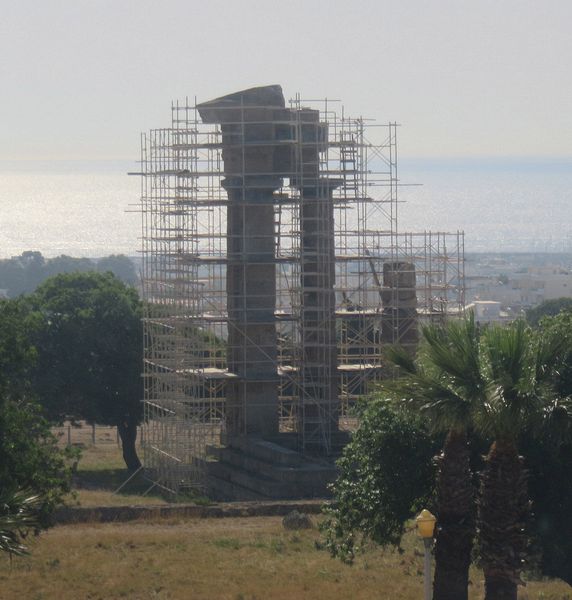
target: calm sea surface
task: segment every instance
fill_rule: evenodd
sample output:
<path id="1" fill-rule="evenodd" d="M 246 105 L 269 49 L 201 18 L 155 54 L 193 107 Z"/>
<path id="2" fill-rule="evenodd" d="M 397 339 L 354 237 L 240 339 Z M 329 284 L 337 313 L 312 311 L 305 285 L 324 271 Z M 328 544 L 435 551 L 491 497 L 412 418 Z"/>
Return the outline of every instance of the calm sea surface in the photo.
<path id="1" fill-rule="evenodd" d="M 572 164 L 564 161 L 492 162 L 427 162 L 402 160 L 400 167 L 400 177 L 403 183 L 423 184 L 400 188 L 399 227 L 400 231 L 466 231 L 466 251 L 511 252 L 525 251 L 548 252 L 572 252 Z M 126 176 L 128 170 L 138 170 L 135 163 L 111 162 L 73 162 L 0 162 L 0 258 L 10 257 L 26 250 L 38 250 L 49 257 L 61 254 L 96 257 L 113 253 L 136 254 L 140 246 L 141 225 L 137 207 L 140 185 L 139 178 Z"/>

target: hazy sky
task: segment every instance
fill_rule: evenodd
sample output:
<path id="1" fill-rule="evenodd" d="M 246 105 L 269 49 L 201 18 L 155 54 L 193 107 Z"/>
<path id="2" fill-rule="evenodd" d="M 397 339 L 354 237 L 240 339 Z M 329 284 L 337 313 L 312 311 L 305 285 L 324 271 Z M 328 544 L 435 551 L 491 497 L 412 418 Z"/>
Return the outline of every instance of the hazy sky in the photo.
<path id="1" fill-rule="evenodd" d="M 138 158 L 140 131 L 169 125 L 171 100 L 190 96 L 202 101 L 249 86 L 280 83 L 287 99 L 299 91 L 305 98 L 342 98 L 348 113 L 401 122 L 400 143 L 401 157 L 517 156 L 572 157 L 572 0 L 302 0 L 4 0 L 0 1 L 0 159 Z"/>

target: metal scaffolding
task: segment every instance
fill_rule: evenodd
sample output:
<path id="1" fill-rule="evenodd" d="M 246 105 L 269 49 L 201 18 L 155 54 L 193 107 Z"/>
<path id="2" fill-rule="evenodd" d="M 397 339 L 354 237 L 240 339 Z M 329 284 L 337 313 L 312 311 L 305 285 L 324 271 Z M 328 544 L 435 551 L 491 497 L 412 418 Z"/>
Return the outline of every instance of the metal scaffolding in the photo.
<path id="1" fill-rule="evenodd" d="M 312 454 L 329 454 L 355 403 L 383 376 L 383 346 L 392 342 L 414 347 L 420 320 L 442 319 L 459 312 L 464 302 L 464 234 L 398 232 L 397 126 L 346 116 L 340 103 L 329 100 L 303 101 L 298 95 L 285 106 L 257 104 L 246 96 L 231 95 L 222 102 L 173 104 L 171 127 L 152 130 L 141 139 L 141 191 L 145 357 L 145 388 L 144 463 L 149 477 L 171 491 L 205 485 L 208 447 L 251 433 L 269 438 L 290 431 L 298 450 Z"/>

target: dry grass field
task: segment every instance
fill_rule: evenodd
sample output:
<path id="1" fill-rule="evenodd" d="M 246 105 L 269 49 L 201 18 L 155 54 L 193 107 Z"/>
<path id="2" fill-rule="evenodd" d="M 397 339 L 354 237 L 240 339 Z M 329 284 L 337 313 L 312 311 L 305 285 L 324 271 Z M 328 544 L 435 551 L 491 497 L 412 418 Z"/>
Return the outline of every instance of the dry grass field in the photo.
<path id="1" fill-rule="evenodd" d="M 137 522 L 125 524 L 59 526 L 43 534 L 31 543 L 32 557 L 14 559 L 11 566 L 7 557 L 0 557 L 0 599 L 5 600 L 85 600 L 138 599 L 245 600 L 290 599 L 296 600 L 353 599 L 417 600 L 422 597 L 422 567 L 421 542 L 412 534 L 407 535 L 403 552 L 373 550 L 360 557 L 352 567 L 344 565 L 314 547 L 319 535 L 316 530 L 293 532 L 284 530 L 279 517 L 262 518 L 210 519 L 163 522 Z M 572 588 L 560 582 L 531 582 L 520 593 L 521 600 L 572 600 Z M 470 599 L 482 598 L 482 575 L 476 570 L 472 576 Z"/>
<path id="2" fill-rule="evenodd" d="M 90 524 L 58 526 L 30 541 L 31 556 L 10 560 L 0 555 L 0 600 L 112 600 L 117 599 L 252 600 L 291 599 L 295 600 L 348 599 L 417 600 L 422 597 L 422 545 L 412 532 L 405 537 L 403 553 L 373 548 L 358 558 L 352 567 L 330 558 L 327 553 L 316 549 L 319 534 L 316 529 L 297 532 L 285 531 L 278 517 L 145 521 L 117 524 Z M 141 490 L 148 488 L 148 482 L 141 481 L 127 487 L 126 493 L 112 494 L 127 477 L 113 431 L 96 432 L 96 444 L 92 445 L 91 428 L 82 428 L 84 452 L 78 466 L 78 500 L 82 506 L 154 503 L 166 502 L 158 497 L 140 496 Z M 557 581 L 533 581 L 520 591 L 519 599 L 524 600 L 572 600 L 572 587 Z M 475 600 L 483 597 L 482 574 L 475 569 L 471 575 L 470 599 Z"/>
<path id="3" fill-rule="evenodd" d="M 154 505 L 167 503 L 165 499 L 152 491 L 146 495 L 142 495 L 149 487 L 149 483 L 138 476 L 118 493 L 113 493 L 127 480 L 128 475 L 117 440 L 116 428 L 111 427 L 97 426 L 94 433 L 89 425 L 84 424 L 80 427 L 69 427 L 66 423 L 64 427 L 54 429 L 54 433 L 60 438 L 60 444 L 64 445 L 70 440 L 73 444 L 81 449 L 81 456 L 77 468 L 77 475 L 75 479 L 75 497 L 68 500 L 69 505 L 92 506 Z"/>

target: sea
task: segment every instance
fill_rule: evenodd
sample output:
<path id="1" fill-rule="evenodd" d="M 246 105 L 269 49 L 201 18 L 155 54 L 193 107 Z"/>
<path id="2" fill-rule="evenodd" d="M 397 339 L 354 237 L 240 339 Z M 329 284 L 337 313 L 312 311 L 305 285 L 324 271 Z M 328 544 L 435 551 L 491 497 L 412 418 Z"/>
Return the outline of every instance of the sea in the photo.
<path id="1" fill-rule="evenodd" d="M 465 232 L 465 248 L 467 252 L 506 253 L 530 252 L 541 253 L 572 253 L 572 160 L 552 159 L 421 160 L 403 158 L 399 164 L 398 215 L 399 231 Z M 139 177 L 126 174 L 139 168 L 134 161 L 0 161 L 0 258 L 8 258 L 29 250 L 37 250 L 47 257 L 65 255 L 94 258 L 118 253 L 136 257 L 141 245 L 141 216 L 137 209 L 141 190 Z"/>

